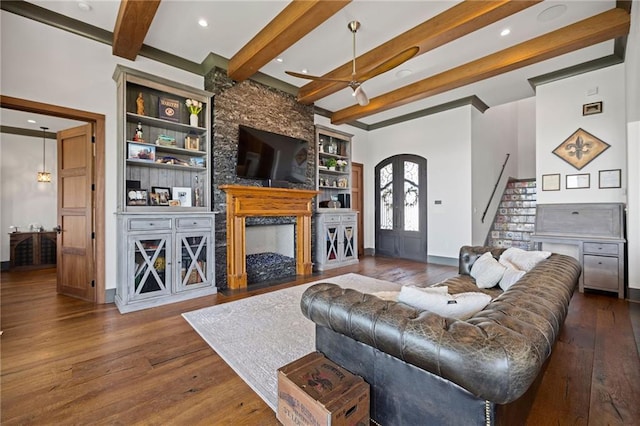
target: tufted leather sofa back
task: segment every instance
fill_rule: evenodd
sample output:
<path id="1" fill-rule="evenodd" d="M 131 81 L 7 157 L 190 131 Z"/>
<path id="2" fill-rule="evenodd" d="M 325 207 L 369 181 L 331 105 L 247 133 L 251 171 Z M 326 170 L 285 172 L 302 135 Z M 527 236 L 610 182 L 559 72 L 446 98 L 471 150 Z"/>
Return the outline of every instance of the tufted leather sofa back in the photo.
<path id="1" fill-rule="evenodd" d="M 541 262 L 510 288 L 492 301 L 486 308 L 465 321 L 447 318 L 400 303 L 384 301 L 374 296 L 328 283 L 317 284 L 306 290 L 301 299 L 301 308 L 304 315 L 319 325 L 378 349 L 406 362 L 456 383 L 478 397 L 500 404 L 505 404 L 517 399 L 528 389 L 550 354 L 568 311 L 569 302 L 581 271 L 579 263 L 569 256 L 555 254 Z M 473 253 L 466 250 L 461 263 L 472 264 Z"/>
<path id="2" fill-rule="evenodd" d="M 498 260 L 500 256 L 506 249 L 500 248 L 494 248 L 483 246 L 464 246 L 460 249 L 459 256 L 459 275 L 470 275 L 472 266 L 479 257 L 488 251 L 490 251 L 495 259 Z"/>

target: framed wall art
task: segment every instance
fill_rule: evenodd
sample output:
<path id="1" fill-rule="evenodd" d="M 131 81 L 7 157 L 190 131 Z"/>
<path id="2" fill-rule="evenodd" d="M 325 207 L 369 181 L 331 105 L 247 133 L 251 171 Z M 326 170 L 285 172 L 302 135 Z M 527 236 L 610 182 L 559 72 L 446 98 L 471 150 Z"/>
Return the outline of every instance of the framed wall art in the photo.
<path id="1" fill-rule="evenodd" d="M 612 170 L 599 170 L 599 189 L 612 188 L 621 188 L 621 169 L 616 169 Z"/>
<path id="2" fill-rule="evenodd" d="M 590 174 L 580 174 L 566 175 L 566 189 L 581 189 L 590 188 Z"/>
<path id="3" fill-rule="evenodd" d="M 603 105 L 602 101 L 598 101 L 600 102 L 596 102 L 585 104 L 583 105 L 583 109 L 582 114 L 583 116 L 602 113 L 603 109 Z"/>
<path id="4" fill-rule="evenodd" d="M 170 188 L 166 187 L 152 187 L 152 193 L 156 195 L 157 195 L 157 205 L 164 206 L 168 206 L 171 199 L 171 192 Z"/>
<path id="5" fill-rule="evenodd" d="M 192 207 L 192 189 L 189 187 L 173 187 L 172 195 L 173 200 L 179 201 L 181 207 Z"/>
<path id="6" fill-rule="evenodd" d="M 570 136 L 557 147 L 552 152 L 578 170 L 580 170 L 609 148 L 610 145 L 581 128 L 579 128 Z"/>
<path id="7" fill-rule="evenodd" d="M 542 176 L 542 191 L 560 191 L 560 174 L 547 174 Z"/>

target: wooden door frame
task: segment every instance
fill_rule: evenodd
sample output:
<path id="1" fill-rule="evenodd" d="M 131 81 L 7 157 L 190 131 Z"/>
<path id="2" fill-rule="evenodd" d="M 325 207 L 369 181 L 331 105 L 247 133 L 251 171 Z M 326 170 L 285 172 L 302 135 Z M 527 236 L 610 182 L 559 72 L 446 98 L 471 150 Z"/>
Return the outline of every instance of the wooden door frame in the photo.
<path id="1" fill-rule="evenodd" d="M 358 195 L 360 208 L 360 212 L 358 216 L 357 223 L 358 221 L 357 236 L 358 240 L 357 245 L 357 250 L 360 257 L 364 255 L 364 189 L 364 166 L 362 163 L 352 162 L 352 168 L 356 167 L 360 169 L 358 185 L 359 190 Z M 353 201 L 350 205 L 353 206 Z M 356 184 L 353 181 L 352 184 Z"/>
<path id="2" fill-rule="evenodd" d="M 24 99 L 0 95 L 0 107 L 10 109 L 63 118 L 93 123 L 95 140 L 94 146 L 95 150 L 94 181 L 95 185 L 93 210 L 94 214 L 95 250 L 94 256 L 95 262 L 95 303 L 105 303 L 105 170 L 105 115 Z"/>

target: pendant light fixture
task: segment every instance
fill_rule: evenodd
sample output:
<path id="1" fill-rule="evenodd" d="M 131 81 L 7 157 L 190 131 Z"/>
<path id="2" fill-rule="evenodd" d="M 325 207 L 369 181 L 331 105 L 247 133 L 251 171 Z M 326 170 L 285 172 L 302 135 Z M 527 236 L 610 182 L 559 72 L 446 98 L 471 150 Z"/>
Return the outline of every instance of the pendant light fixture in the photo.
<path id="1" fill-rule="evenodd" d="M 43 131 L 43 171 L 37 173 L 37 181 L 39 182 L 50 183 L 51 181 L 51 173 L 47 172 L 46 169 L 46 159 L 45 155 L 46 151 L 45 149 L 46 141 L 46 130 L 48 130 L 48 127 L 40 127 Z"/>

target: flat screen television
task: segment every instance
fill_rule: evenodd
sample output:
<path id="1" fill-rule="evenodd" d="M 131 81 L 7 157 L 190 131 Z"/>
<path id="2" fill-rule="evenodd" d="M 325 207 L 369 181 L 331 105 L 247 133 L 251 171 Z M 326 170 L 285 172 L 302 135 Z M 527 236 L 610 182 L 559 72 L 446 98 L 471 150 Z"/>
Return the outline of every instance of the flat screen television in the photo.
<path id="1" fill-rule="evenodd" d="M 277 181 L 286 181 L 294 183 L 302 183 L 306 182 L 308 163 L 308 151 L 309 143 L 304 140 L 239 125 L 239 131 L 237 161 L 236 172 L 237 176 L 244 178 Z"/>

